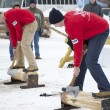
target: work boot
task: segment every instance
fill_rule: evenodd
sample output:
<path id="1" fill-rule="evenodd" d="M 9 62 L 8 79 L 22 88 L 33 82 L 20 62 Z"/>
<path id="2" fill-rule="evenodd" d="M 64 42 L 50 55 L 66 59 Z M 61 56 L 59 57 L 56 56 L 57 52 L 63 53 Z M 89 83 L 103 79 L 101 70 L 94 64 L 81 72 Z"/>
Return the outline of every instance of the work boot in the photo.
<path id="1" fill-rule="evenodd" d="M 28 68 L 23 70 L 23 72 L 27 72 L 25 73 L 29 72 L 33 72 L 38 71 L 38 68 L 36 68 L 28 67 Z"/>
<path id="2" fill-rule="evenodd" d="M 21 81 L 21 80 L 11 78 L 11 82 L 14 83 L 25 83 L 25 81 Z"/>
<path id="3" fill-rule="evenodd" d="M 25 66 L 20 66 L 16 65 L 9 68 L 13 69 L 25 69 Z"/>
<path id="4" fill-rule="evenodd" d="M 39 56 L 36 56 L 35 59 L 43 59 Z"/>
<path id="5" fill-rule="evenodd" d="M 65 92 L 66 92 L 66 87 L 62 87 L 62 91 Z"/>
<path id="6" fill-rule="evenodd" d="M 92 94 L 93 97 L 98 98 L 106 98 L 110 97 L 110 91 L 105 91 L 105 92 L 93 93 Z"/>

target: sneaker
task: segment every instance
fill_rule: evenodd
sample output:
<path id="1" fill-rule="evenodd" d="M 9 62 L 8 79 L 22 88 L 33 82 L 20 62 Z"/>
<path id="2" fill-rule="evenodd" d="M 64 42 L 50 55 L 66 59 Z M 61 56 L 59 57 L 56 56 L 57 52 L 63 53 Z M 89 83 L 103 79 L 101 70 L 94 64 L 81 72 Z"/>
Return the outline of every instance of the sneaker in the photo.
<path id="1" fill-rule="evenodd" d="M 43 59 L 39 56 L 36 56 L 35 59 Z"/>

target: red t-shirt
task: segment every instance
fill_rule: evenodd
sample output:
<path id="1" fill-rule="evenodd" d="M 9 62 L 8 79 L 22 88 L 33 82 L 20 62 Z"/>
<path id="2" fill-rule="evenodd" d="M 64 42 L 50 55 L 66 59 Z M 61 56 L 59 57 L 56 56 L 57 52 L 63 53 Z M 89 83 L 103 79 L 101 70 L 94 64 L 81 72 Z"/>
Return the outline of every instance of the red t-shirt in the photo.
<path id="1" fill-rule="evenodd" d="M 23 26 L 32 22 L 35 20 L 35 16 L 29 11 L 24 9 L 12 9 L 8 10 L 8 11 L 4 13 L 4 15 L 6 19 L 6 22 L 8 29 L 9 27 L 10 35 L 13 47 L 16 47 L 17 43 L 17 41 L 21 41 L 22 37 L 22 30 Z"/>
<path id="2" fill-rule="evenodd" d="M 82 58 L 83 45 L 84 41 L 89 39 L 93 37 L 98 34 L 102 33 L 108 29 L 109 27 L 109 25 L 106 20 L 99 16 L 93 13 L 82 11 L 71 11 L 67 13 L 66 12 L 64 21 L 65 25 L 65 30 L 70 37 L 72 41 L 74 48 L 74 65 L 76 66 L 80 66 Z"/>

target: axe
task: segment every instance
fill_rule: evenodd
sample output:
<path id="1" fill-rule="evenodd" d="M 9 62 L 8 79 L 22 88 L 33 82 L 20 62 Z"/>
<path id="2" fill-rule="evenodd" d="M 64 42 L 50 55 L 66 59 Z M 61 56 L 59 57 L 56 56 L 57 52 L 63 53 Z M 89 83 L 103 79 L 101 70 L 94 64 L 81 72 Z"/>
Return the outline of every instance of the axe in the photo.
<path id="1" fill-rule="evenodd" d="M 17 53 L 17 52 L 20 47 L 18 44 L 17 47 L 14 53 L 14 58 L 12 63 L 10 67 L 10 69 L 12 69 L 15 63 L 16 59 L 17 55 L 16 57 Z"/>
<path id="2" fill-rule="evenodd" d="M 75 80 L 76 80 L 76 76 L 74 75 L 72 79 L 70 84 L 69 85 L 68 87 L 67 85 L 66 92 L 70 94 L 70 95 L 74 95 L 74 97 L 77 97 L 79 93 L 79 86 L 74 86 Z"/>
<path id="3" fill-rule="evenodd" d="M 69 85 L 68 87 L 67 85 L 66 92 L 68 93 L 75 96 L 76 98 L 78 96 L 79 92 L 79 86 L 74 86 L 75 80 L 76 80 L 76 76 L 74 75 Z M 87 53 L 87 44 L 86 44 L 84 45 L 83 46 L 83 56 Z M 82 57 L 82 58 L 83 58 L 84 57 Z"/>
<path id="4" fill-rule="evenodd" d="M 7 74 L 9 74 L 10 75 L 12 79 L 23 81 L 27 81 L 28 77 L 27 73 L 26 75 L 25 72 L 24 73 L 22 68 L 20 69 L 14 69 L 13 67 L 16 60 L 18 49 L 19 51 L 20 45 L 17 45 L 17 47 L 14 53 L 14 59 L 9 69 L 8 70 Z"/>

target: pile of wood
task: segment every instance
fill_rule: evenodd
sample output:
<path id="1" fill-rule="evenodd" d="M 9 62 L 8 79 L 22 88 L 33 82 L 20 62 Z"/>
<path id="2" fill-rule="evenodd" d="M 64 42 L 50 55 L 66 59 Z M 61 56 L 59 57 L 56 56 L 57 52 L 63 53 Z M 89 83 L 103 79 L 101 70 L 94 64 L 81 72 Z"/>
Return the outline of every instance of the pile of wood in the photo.
<path id="1" fill-rule="evenodd" d="M 6 35 L 6 31 L 7 31 L 6 27 L 4 23 L 0 23 L 0 38 L 8 39 L 10 37 Z"/>
<path id="2" fill-rule="evenodd" d="M 47 26 L 44 26 L 44 29 L 41 37 L 50 38 L 51 33 L 51 29 L 49 27 L 50 24 L 49 24 L 48 17 L 45 17 L 45 24 L 49 25 Z M 6 34 L 7 29 L 4 23 L 0 23 L 0 38 L 9 39 L 9 35 L 8 37 Z"/>

